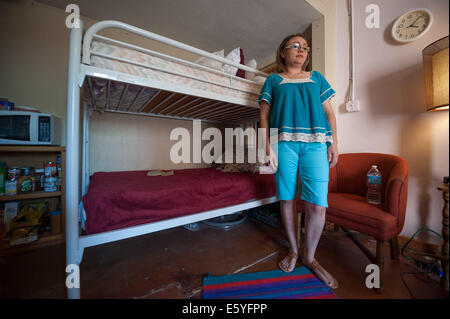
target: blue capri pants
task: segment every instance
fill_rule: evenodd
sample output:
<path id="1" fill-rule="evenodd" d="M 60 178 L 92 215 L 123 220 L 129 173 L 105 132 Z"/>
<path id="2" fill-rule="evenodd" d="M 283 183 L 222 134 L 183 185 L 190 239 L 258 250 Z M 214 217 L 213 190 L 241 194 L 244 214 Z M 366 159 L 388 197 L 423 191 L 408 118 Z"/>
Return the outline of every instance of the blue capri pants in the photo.
<path id="1" fill-rule="evenodd" d="M 328 207 L 327 197 L 328 193 L 329 171 L 329 167 L 327 147 L 327 143 L 315 142 L 287 141 L 278 141 L 278 150 L 274 150 L 278 160 L 278 167 L 276 172 L 274 173 L 276 185 L 276 192 L 278 200 L 291 200 L 297 198 L 299 191 L 299 186 L 301 186 L 301 199 L 319 206 Z"/>

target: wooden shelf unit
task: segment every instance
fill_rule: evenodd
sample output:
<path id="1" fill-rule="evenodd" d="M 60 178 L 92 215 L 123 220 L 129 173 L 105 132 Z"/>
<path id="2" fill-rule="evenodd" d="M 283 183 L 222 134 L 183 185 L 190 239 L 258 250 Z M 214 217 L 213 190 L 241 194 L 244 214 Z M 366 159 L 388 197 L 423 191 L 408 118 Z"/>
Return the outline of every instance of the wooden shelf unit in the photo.
<path id="1" fill-rule="evenodd" d="M 30 193 L 13 195 L 9 196 L 0 196 L 0 202 L 13 201 L 17 201 L 29 199 L 49 198 L 53 197 L 57 197 L 61 196 L 62 192 L 61 191 L 49 192 L 39 191 L 41 192 L 34 192 Z"/>
<path id="2" fill-rule="evenodd" d="M 8 167 L 15 166 L 23 167 L 25 166 L 43 167 L 44 161 L 52 157 L 51 161 L 56 161 L 56 154 L 60 154 L 61 158 L 61 166 L 62 174 L 60 190 L 53 192 L 47 192 L 43 191 L 7 196 L 0 196 L 0 204 L 9 201 L 17 201 L 39 199 L 59 198 L 61 210 L 61 231 L 59 234 L 45 233 L 40 235 L 36 241 L 26 244 L 16 245 L 12 246 L 6 238 L 3 243 L 2 252 L 7 252 L 27 250 L 45 246 L 63 243 L 65 239 L 65 163 L 66 159 L 65 152 L 65 147 L 57 146 L 10 146 L 0 145 L 0 162 L 6 162 Z"/>

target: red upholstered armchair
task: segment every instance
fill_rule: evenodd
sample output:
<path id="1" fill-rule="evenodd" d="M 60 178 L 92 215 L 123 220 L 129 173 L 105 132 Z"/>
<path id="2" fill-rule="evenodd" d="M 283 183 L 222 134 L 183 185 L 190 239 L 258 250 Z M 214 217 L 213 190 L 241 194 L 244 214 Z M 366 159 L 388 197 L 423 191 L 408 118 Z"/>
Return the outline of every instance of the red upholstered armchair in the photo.
<path id="1" fill-rule="evenodd" d="M 379 266 L 380 272 L 380 287 L 376 292 L 381 293 L 383 286 L 384 251 L 386 243 L 390 241 L 391 257 L 397 260 L 399 255 L 398 236 L 404 226 L 407 198 L 409 167 L 408 163 L 400 157 L 392 155 L 375 153 L 351 153 L 340 155 L 336 166 L 330 169 L 330 175 L 328 199 L 328 207 L 326 213 L 326 219 L 346 230 L 353 230 L 374 237 L 377 241 L 376 257 L 349 232 L 350 237 L 362 250 L 371 261 Z M 376 165 L 382 176 L 382 203 L 378 205 L 372 205 L 367 203 L 365 198 L 367 189 L 366 182 L 366 175 L 372 165 Z M 299 215 L 299 233 L 301 234 L 303 212 L 305 212 L 305 205 L 299 196 L 297 200 L 297 211 Z"/>

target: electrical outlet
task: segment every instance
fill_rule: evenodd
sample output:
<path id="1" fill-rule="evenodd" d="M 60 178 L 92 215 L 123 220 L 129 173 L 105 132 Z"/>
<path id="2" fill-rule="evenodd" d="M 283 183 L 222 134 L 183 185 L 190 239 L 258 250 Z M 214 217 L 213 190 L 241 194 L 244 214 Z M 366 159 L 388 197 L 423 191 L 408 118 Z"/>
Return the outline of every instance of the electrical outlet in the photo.
<path id="1" fill-rule="evenodd" d="M 351 100 L 347 102 L 346 106 L 346 110 L 349 112 L 355 112 L 360 111 L 360 109 L 359 100 Z"/>

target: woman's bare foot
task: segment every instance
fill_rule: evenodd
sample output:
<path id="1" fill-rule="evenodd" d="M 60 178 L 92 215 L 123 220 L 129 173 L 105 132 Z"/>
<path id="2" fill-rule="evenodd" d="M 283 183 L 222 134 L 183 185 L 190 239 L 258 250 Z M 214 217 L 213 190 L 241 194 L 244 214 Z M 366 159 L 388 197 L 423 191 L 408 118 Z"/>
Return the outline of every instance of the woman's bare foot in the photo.
<path id="1" fill-rule="evenodd" d="M 290 250 L 287 256 L 282 260 L 278 263 L 280 269 L 287 273 L 288 273 L 292 272 L 296 265 L 298 257 L 298 253 L 294 251 Z"/>
<path id="2" fill-rule="evenodd" d="M 315 259 L 311 262 L 308 262 L 302 255 L 301 257 L 303 265 L 310 269 L 315 275 L 329 287 L 333 289 L 334 289 L 338 288 L 338 281 L 321 266 Z"/>

